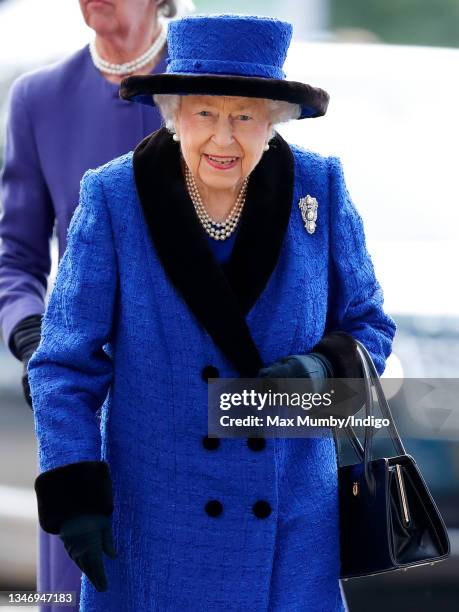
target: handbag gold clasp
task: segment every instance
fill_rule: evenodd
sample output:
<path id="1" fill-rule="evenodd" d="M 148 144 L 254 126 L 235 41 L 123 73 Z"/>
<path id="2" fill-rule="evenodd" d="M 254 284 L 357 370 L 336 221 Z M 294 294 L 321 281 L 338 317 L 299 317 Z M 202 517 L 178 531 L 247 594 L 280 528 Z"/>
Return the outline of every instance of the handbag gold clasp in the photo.
<path id="1" fill-rule="evenodd" d="M 409 525 L 410 519 L 407 499 L 401 469 L 400 465 L 396 464 L 395 466 L 400 493 L 402 504 L 404 519 L 406 524 Z"/>

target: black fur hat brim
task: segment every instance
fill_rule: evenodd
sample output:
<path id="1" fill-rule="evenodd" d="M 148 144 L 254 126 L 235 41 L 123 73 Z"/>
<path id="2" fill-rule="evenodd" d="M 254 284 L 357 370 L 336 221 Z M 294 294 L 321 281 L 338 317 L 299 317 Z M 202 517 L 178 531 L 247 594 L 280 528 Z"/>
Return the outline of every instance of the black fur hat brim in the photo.
<path id="1" fill-rule="evenodd" d="M 181 74 L 165 73 L 150 75 L 139 75 L 124 78 L 121 82 L 119 95 L 123 99 L 154 106 L 153 94 L 200 95 L 221 95 L 262 98 L 287 101 L 301 106 L 302 113 L 298 119 L 319 117 L 325 115 L 329 101 L 329 94 L 322 89 L 298 82 L 270 78 L 223 75 Z"/>

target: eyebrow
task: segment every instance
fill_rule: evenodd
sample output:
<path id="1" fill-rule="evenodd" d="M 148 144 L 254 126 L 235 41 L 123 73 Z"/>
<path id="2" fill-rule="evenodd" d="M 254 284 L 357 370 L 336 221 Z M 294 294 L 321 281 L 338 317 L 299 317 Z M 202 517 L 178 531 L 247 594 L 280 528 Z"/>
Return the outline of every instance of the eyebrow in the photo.
<path id="1" fill-rule="evenodd" d="M 202 104 L 211 106 L 215 108 L 216 106 L 215 102 L 210 99 L 213 97 L 218 97 L 216 96 L 210 96 L 203 101 L 204 102 L 196 103 L 197 105 Z M 245 109 L 249 107 L 251 103 L 251 101 L 245 101 L 245 102 L 237 104 L 234 109 L 235 110 L 241 110 Z"/>

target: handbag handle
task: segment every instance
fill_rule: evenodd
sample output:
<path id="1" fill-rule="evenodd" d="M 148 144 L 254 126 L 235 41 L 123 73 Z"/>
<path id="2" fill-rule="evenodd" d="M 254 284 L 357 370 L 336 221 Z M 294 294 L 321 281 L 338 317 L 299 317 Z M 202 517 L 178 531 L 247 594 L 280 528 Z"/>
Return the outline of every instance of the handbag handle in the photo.
<path id="1" fill-rule="evenodd" d="M 373 497 L 376 490 L 376 484 L 374 476 L 371 470 L 371 454 L 373 442 L 373 427 L 365 426 L 363 454 L 364 472 L 368 490 Z M 359 347 L 357 344 L 356 348 L 360 358 L 364 376 L 365 393 L 366 397 L 365 412 L 366 417 L 370 417 L 370 423 L 374 410 L 374 403 L 372 389 L 372 377 L 366 361 L 365 354 L 359 352 Z"/>
<path id="2" fill-rule="evenodd" d="M 372 386 L 376 388 L 379 407 L 384 418 L 386 418 L 389 422 L 388 428 L 391 440 L 398 455 L 404 455 L 406 452 L 396 427 L 375 366 L 373 361 L 365 346 L 358 339 L 353 338 L 356 345 L 356 350 L 360 359 L 365 389 L 365 417 L 370 417 L 370 422 L 373 413 L 374 404 Z M 375 489 L 375 480 L 371 469 L 371 465 L 373 450 L 373 442 L 374 432 L 372 426 L 365 426 L 364 444 L 363 447 L 358 437 L 350 425 L 344 428 L 354 450 L 360 461 L 364 463 L 364 473 L 367 486 L 370 493 L 374 495 Z M 339 436 L 335 435 L 338 449 L 339 449 Z"/>
<path id="3" fill-rule="evenodd" d="M 376 389 L 378 400 L 378 404 L 383 417 L 389 421 L 388 428 L 393 445 L 398 455 L 402 455 L 407 454 L 397 429 L 388 403 L 383 390 L 380 379 L 373 361 L 366 347 L 359 341 L 355 339 L 356 344 L 362 362 L 367 367 L 366 374 L 368 376 L 368 369 L 370 379 Z M 372 445 L 373 435 L 371 435 L 370 445 L 371 444 L 370 453 L 372 450 Z M 373 428 L 369 429 L 373 432 Z"/>

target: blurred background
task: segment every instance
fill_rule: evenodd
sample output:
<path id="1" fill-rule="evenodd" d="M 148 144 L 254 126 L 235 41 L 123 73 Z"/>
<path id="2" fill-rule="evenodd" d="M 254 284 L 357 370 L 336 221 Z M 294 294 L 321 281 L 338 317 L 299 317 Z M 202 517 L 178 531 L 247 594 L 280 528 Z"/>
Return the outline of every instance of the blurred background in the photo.
<path id="1" fill-rule="evenodd" d="M 350 612 L 378 612 L 458 610 L 459 594 L 459 436 L 456 404 L 433 406 L 430 423 L 412 401 L 407 403 L 404 379 L 457 379 L 459 370 L 459 295 L 455 266 L 459 261 L 459 202 L 457 192 L 459 121 L 459 0 L 282 0 L 250 0 L 216 1 L 194 0 L 196 12 L 270 15 L 290 21 L 294 26 L 294 41 L 287 60 L 287 77 L 325 88 L 332 96 L 326 117 L 283 125 L 278 131 L 289 141 L 328 155 L 337 155 L 342 159 L 349 191 L 364 220 L 368 248 L 385 295 L 385 306 L 398 325 L 394 348 L 383 377 L 397 379 L 389 401 L 407 451 L 415 457 L 448 527 L 452 548 L 451 558 L 436 565 L 344 582 Z M 37 465 L 32 413 L 23 399 L 20 383 L 22 367 L 0 343 L 0 589 L 35 589 L 36 555 L 36 503 L 33 488 Z M 93 34 L 83 23 L 76 0 L 0 0 L 0 166 L 2 161 L 8 91 L 14 79 L 22 73 L 61 59 L 86 44 Z M 49 287 L 56 271 L 56 249 L 53 241 L 54 258 Z"/>

